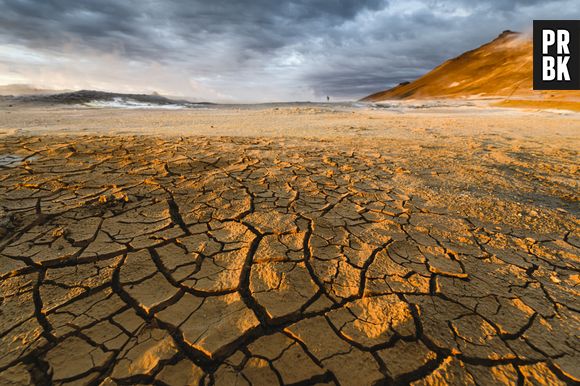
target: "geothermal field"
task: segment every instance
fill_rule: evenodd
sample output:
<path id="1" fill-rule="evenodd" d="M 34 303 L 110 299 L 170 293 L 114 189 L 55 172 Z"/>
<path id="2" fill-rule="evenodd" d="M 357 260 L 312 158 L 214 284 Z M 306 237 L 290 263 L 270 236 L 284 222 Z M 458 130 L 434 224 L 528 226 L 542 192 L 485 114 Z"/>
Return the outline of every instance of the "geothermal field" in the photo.
<path id="1" fill-rule="evenodd" d="M 568 111 L 500 109 L 485 101 L 418 101 L 375 104 L 295 104 L 144 109 L 3 103 L 0 109 L 0 384 L 108 385 L 139 384 L 175 385 L 370 384 L 458 384 L 559 385 L 579 382 L 579 184 L 580 114 Z"/>

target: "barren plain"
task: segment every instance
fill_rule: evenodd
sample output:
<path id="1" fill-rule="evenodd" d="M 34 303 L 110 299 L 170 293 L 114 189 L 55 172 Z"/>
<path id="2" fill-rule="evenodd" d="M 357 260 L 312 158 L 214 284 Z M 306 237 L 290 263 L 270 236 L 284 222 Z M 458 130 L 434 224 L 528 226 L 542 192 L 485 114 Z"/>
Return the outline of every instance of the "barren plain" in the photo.
<path id="1" fill-rule="evenodd" d="M 220 385 L 325 384 L 501 385 L 576 384 L 580 381 L 579 336 L 579 185 L 580 113 L 483 108 L 472 104 L 449 106 L 402 105 L 390 106 L 301 104 L 206 108 L 174 111 L 0 106 L 0 385 L 107 385 L 140 384 L 175 385 L 215 384 Z"/>

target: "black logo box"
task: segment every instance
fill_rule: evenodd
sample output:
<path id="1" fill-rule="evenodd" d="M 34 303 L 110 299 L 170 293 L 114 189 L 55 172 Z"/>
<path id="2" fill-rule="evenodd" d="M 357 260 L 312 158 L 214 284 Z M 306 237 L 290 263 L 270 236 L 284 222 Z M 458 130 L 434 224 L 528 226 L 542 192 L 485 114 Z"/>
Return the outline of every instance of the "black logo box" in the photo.
<path id="1" fill-rule="evenodd" d="M 580 20 L 534 20 L 533 25 L 533 59 L 534 71 L 533 69 L 534 90 L 580 90 Z M 570 41 L 568 45 L 570 51 L 568 65 L 568 69 L 570 77 L 570 81 L 562 80 L 543 81 L 542 77 L 543 65 L 543 30 L 548 29 L 555 31 L 560 30 L 567 30 L 570 35 Z M 549 47 L 548 56 L 557 57 L 557 43 Z"/>

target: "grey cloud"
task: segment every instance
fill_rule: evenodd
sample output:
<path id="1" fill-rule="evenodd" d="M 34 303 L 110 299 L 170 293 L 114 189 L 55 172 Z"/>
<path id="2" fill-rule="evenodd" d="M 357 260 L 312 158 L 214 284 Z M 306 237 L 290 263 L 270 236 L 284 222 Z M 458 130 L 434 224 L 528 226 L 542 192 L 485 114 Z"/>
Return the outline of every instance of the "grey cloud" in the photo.
<path id="1" fill-rule="evenodd" d="M 131 71 L 118 71 L 114 83 L 125 82 L 137 89 L 146 89 L 143 73 L 150 77 L 152 67 L 185 78 L 182 83 L 197 84 L 190 93 L 195 94 L 202 90 L 211 90 L 235 100 L 268 98 L 289 100 L 320 97 L 328 94 L 342 98 L 357 98 L 405 80 L 411 80 L 448 58 L 486 42 L 505 29 L 528 29 L 533 18 L 579 18 L 580 6 L 576 0 L 543 1 L 537 0 L 448 1 L 430 0 L 301 0 L 281 1 L 263 0 L 231 1 L 141 0 L 0 0 L 0 44 L 8 44 L 71 62 L 74 57 L 91 58 L 97 69 L 100 56 L 112 53 L 119 56 L 118 65 L 128 62 L 142 75 L 127 76 Z M 27 64 L 10 63 L 10 70 L 27 77 Z M 102 72 L 94 71 L 91 76 L 108 74 L 105 67 Z M 82 68 L 75 68 L 74 74 L 82 74 Z M 187 92 L 179 86 L 179 93 Z"/>

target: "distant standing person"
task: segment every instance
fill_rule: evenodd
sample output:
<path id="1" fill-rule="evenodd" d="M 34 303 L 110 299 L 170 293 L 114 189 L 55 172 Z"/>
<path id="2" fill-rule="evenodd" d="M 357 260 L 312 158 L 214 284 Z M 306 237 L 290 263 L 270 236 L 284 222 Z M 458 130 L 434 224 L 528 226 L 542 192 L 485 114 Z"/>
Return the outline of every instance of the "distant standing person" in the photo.
<path id="1" fill-rule="evenodd" d="M 330 100 L 330 98 L 328 95 L 327 97 L 327 102 L 331 101 Z"/>

